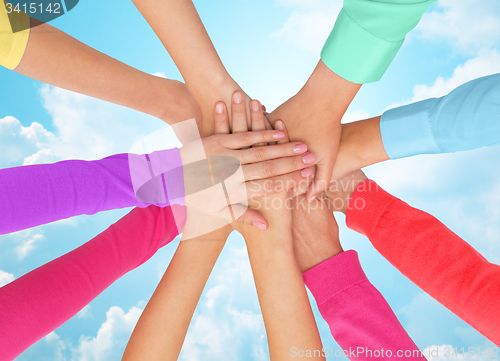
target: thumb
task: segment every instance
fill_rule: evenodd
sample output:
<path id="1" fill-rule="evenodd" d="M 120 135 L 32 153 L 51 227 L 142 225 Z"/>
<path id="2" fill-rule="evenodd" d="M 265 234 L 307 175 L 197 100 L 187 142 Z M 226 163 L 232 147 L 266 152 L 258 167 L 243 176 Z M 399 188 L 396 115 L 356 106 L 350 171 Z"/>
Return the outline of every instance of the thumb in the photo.
<path id="1" fill-rule="evenodd" d="M 321 163 L 316 165 L 317 167 L 314 181 L 309 187 L 307 191 L 306 198 L 309 203 L 316 197 L 320 197 L 318 196 L 329 187 L 333 169 L 333 164 L 326 163 Z"/>
<path id="2" fill-rule="evenodd" d="M 268 229 L 269 225 L 266 219 L 257 211 L 248 207 L 246 210 L 236 221 L 238 223 L 252 226 L 264 231 Z M 232 205 L 233 213 L 238 213 L 239 207 L 244 208 L 244 206 L 238 205 Z"/>

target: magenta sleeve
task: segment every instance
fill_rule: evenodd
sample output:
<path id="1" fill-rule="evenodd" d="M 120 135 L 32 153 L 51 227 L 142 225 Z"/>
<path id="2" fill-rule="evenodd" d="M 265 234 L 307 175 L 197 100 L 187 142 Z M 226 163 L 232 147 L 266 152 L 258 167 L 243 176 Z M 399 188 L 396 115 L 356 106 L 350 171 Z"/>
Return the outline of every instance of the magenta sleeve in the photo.
<path id="1" fill-rule="evenodd" d="M 176 199 L 175 204 L 182 205 L 184 186 L 181 157 L 177 148 L 152 153 L 152 155 L 138 155 L 120 154 L 94 161 L 71 160 L 50 164 L 24 166 L 0 170 L 0 234 L 5 234 L 75 216 L 85 214 L 89 215 L 108 210 L 135 206 L 146 207 L 151 204 L 163 207 L 171 205 L 170 199 Z M 159 186 L 162 197 L 159 202 L 142 202 L 138 200 L 137 193 L 132 181 L 136 179 L 152 180 L 159 179 Z M 160 176 L 153 175 L 148 166 L 153 163 L 163 171 Z M 145 159 L 141 164 L 146 164 L 142 168 L 135 166 L 138 162 L 130 160 Z M 169 192 L 175 193 L 175 197 L 169 197 Z M 149 161 L 151 156 L 155 163 Z"/>
<path id="2" fill-rule="evenodd" d="M 135 208 L 131 212 L 90 241 L 68 253 L 36 269 L 0 288 L 0 361 L 12 360 L 31 345 L 51 332 L 75 315 L 85 306 L 120 277 L 142 264 L 154 255 L 156 251 L 174 239 L 179 233 L 174 219 L 173 212 L 180 214 L 185 211 L 185 207 L 177 206 L 161 208 L 154 206 L 143 208 Z"/>
<path id="3" fill-rule="evenodd" d="M 390 358 L 412 360 L 426 360 L 402 326 L 387 302 L 377 289 L 371 284 L 362 269 L 356 251 L 351 250 L 339 254 L 317 265 L 303 274 L 304 282 L 314 296 L 321 314 L 329 326 L 333 337 L 351 360 L 377 360 Z"/>

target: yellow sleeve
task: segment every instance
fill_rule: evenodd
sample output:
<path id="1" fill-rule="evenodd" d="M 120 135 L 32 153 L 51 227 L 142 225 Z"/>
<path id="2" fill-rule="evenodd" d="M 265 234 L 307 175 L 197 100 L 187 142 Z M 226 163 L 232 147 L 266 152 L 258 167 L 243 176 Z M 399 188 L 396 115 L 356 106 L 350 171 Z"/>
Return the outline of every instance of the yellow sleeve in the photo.
<path id="1" fill-rule="evenodd" d="M 1 65 L 9 69 L 15 69 L 19 64 L 25 51 L 28 42 L 29 34 L 29 24 L 30 20 L 29 15 L 23 12 L 13 12 L 7 15 L 7 2 L 0 0 L 0 65 Z"/>

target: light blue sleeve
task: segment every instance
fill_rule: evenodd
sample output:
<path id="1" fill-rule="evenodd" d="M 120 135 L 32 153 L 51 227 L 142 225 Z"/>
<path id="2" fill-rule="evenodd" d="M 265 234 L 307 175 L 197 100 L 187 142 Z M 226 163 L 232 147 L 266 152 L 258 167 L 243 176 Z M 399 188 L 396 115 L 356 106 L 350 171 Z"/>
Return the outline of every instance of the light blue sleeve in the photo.
<path id="1" fill-rule="evenodd" d="M 422 154 L 448 153 L 475 149 L 487 146 L 500 145 L 500 73 L 473 80 L 460 86 L 442 98 L 434 98 L 385 111 L 381 118 L 380 127 L 383 144 L 390 159 L 397 159 Z"/>

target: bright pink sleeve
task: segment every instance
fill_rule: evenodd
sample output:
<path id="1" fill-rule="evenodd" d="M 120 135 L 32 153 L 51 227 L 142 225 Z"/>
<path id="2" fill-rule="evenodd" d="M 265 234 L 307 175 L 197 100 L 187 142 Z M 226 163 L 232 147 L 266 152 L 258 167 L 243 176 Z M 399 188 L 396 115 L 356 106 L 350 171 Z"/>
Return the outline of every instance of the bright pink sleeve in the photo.
<path id="1" fill-rule="evenodd" d="M 425 358 L 399 322 L 391 308 L 379 291 L 371 284 L 362 269 L 356 251 L 351 250 L 339 254 L 317 265 L 303 274 L 305 283 L 315 298 L 320 312 L 330 328 L 332 335 L 350 360 L 375 360 L 386 359 L 425 360 Z"/>
<path id="2" fill-rule="evenodd" d="M 384 191 L 374 181 L 368 180 L 359 186 L 352 197 L 346 220 L 347 226 L 367 236 L 378 251 L 396 268 L 418 286 L 497 345 L 500 345 L 500 266 L 489 262 L 471 246 L 434 217 L 420 210 L 414 208 Z"/>
<path id="3" fill-rule="evenodd" d="M 0 289 L 0 361 L 12 360 L 34 343 L 54 330 L 72 317 L 120 277 L 142 264 L 154 255 L 156 251 L 174 239 L 179 234 L 172 212 L 172 207 L 177 214 L 182 213 L 182 208 L 178 206 L 159 208 L 155 206 L 144 208 L 135 208 L 131 212 L 90 241 L 76 249 L 36 269 L 8 284 Z"/>

